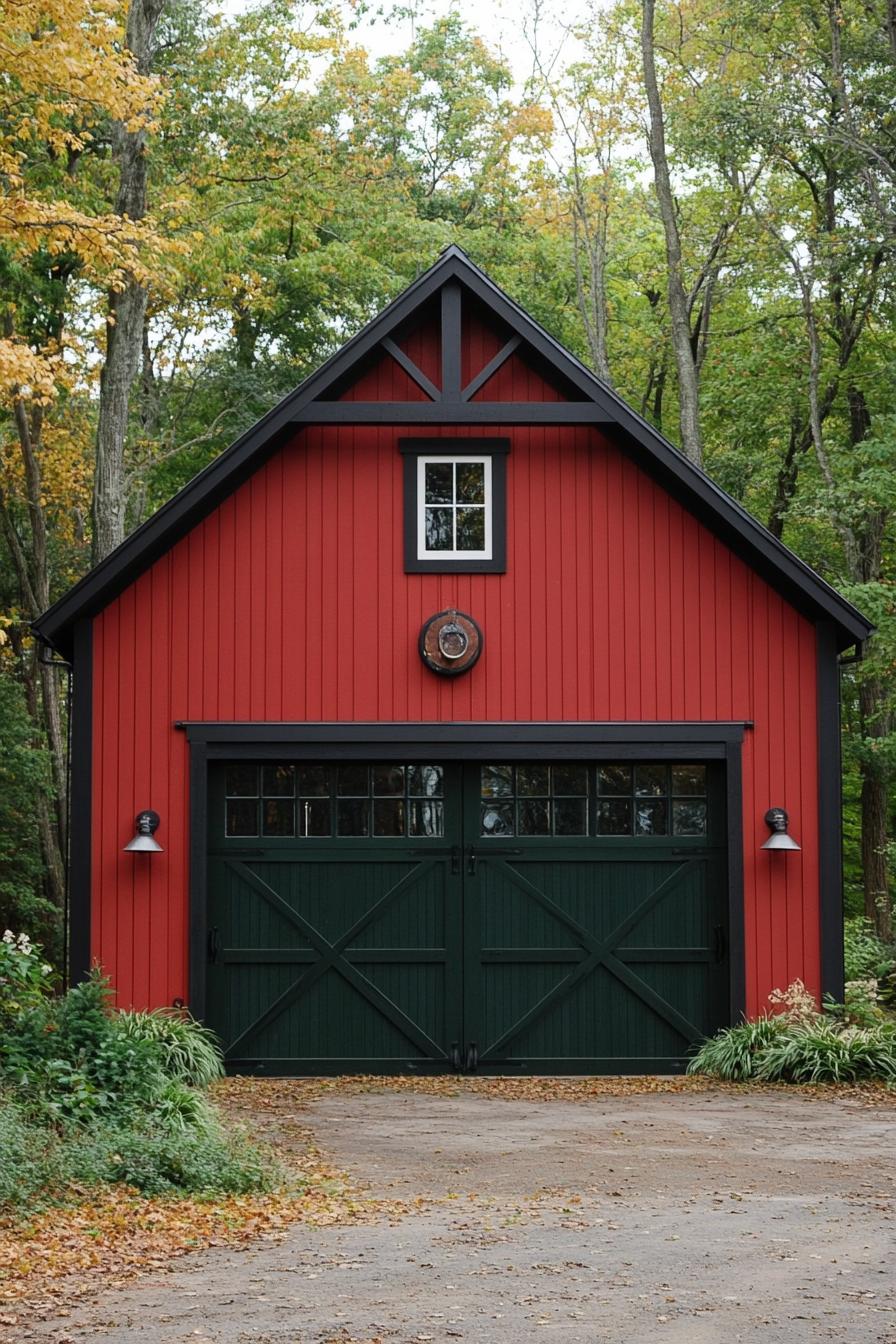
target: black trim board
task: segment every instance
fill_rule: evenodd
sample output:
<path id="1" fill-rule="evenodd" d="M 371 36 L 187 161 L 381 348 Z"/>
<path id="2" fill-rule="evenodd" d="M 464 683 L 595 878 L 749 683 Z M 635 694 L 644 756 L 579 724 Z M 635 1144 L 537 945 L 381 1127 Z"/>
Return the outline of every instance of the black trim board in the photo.
<path id="1" fill-rule="evenodd" d="M 538 722 L 372 722 L 265 722 L 177 721 L 174 726 L 186 732 L 189 743 L 204 743 L 209 749 L 269 745 L 279 748 L 291 746 L 317 751 L 324 747 L 335 752 L 344 745 L 353 750 L 383 750 L 417 748 L 425 753 L 435 748 L 446 754 L 446 759 L 457 759 L 453 752 L 471 760 L 470 751 L 476 748 L 482 760 L 494 749 L 508 750 L 519 747 L 524 751 L 536 746 L 567 749 L 577 747 L 587 751 L 605 747 L 617 754 L 637 754 L 656 746 L 707 748 L 706 756 L 725 756 L 725 743 L 739 743 L 752 724 L 741 721 L 721 722 L 592 722 L 588 721 Z"/>
<path id="2" fill-rule="evenodd" d="M 33 624 L 38 636 L 66 657 L 71 657 L 74 621 L 96 613 L 259 467 L 291 433 L 316 403 L 318 415 L 337 416 L 349 422 L 360 413 L 351 402 L 327 402 L 319 400 L 416 311 L 443 290 L 443 325 L 454 348 L 457 331 L 456 297 L 470 293 L 486 306 L 552 371 L 581 393 L 586 409 L 563 410 L 564 402 L 556 403 L 555 418 L 586 415 L 617 424 L 637 448 L 639 464 L 652 474 L 677 481 L 682 500 L 695 509 L 701 506 L 714 530 L 739 537 L 743 557 L 777 575 L 779 585 L 797 593 L 814 618 L 833 622 L 839 649 L 869 637 L 874 627 L 863 615 L 783 545 L 542 328 L 470 261 L 461 248 L 451 245 L 434 264 L 378 316 L 204 470 Z M 507 415 L 526 415 L 525 409 L 463 401 L 459 385 L 456 395 L 444 386 L 439 407 L 430 402 L 408 403 L 401 413 L 427 423 L 434 414 L 444 424 L 467 414 L 485 417 L 476 423 L 507 423 Z M 446 370 L 453 388 L 455 355 L 451 353 Z M 527 414 L 549 414 L 543 407 Z"/>
<path id="3" fill-rule="evenodd" d="M 840 683 L 836 631 L 829 622 L 818 622 L 817 628 L 818 804 L 821 991 L 842 1003 L 844 984 L 841 752 Z"/>
<path id="4" fill-rule="evenodd" d="M 399 438 L 399 451 L 403 456 L 403 529 L 404 569 L 406 573 L 504 573 L 506 569 L 507 498 L 506 493 L 506 459 L 511 444 L 507 438 L 470 438 L 454 439 L 442 437 L 433 439 L 419 438 Z M 418 554 L 418 457 L 439 455 L 450 457 L 461 455 L 475 455 L 491 458 L 491 494 L 492 554 L 489 559 L 458 560 L 447 555 L 442 558 L 420 558 Z"/>
<path id="5" fill-rule="evenodd" d="M 750 724 L 742 722 L 702 723 L 355 723 L 253 723 L 179 722 L 190 743 L 190 954 L 189 1005 L 194 1015 L 201 1018 L 205 1013 L 207 926 L 208 768 L 212 761 L 231 759 L 382 759 L 384 753 L 399 749 L 404 759 L 420 759 L 435 754 L 444 759 L 479 761 L 499 750 L 505 759 L 548 758 L 560 751 L 564 757 L 634 759 L 646 756 L 668 760 L 684 754 L 691 759 L 724 760 L 726 767 L 726 823 L 729 906 L 729 1020 L 736 1023 L 745 1011 L 745 957 L 741 743 Z"/>
<path id="6" fill-rule="evenodd" d="M 71 716 L 71 733 L 68 918 L 69 984 L 74 985 L 86 978 L 90 969 L 91 923 L 91 872 L 93 709 L 93 636 L 92 621 L 80 618 L 75 625 L 73 635 L 73 658 Z"/>

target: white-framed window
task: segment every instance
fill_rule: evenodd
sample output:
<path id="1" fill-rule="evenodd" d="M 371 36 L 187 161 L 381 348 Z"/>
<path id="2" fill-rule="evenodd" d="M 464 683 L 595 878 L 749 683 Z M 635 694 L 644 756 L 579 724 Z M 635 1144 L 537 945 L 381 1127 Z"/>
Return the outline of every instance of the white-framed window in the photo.
<path id="1" fill-rule="evenodd" d="M 406 573 L 504 573 L 506 569 L 507 534 L 507 467 L 510 439 L 470 435 L 462 438 L 436 437 L 398 439 L 398 449 L 403 458 L 403 535 L 404 567 Z"/>
<path id="2" fill-rule="evenodd" d="M 421 560 L 451 560 L 464 561 L 491 560 L 493 555 L 493 514 L 492 457 L 469 454 L 449 457 L 420 455 L 417 459 L 417 558 Z"/>

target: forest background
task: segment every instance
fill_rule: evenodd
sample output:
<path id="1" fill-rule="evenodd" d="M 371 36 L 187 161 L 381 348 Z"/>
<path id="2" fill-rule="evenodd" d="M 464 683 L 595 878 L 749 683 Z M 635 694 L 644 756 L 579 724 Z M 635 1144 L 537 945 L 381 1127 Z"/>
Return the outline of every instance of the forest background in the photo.
<path id="1" fill-rule="evenodd" d="M 454 242 L 753 514 L 876 621 L 879 632 L 843 671 L 846 907 L 892 944 L 896 755 L 894 547 L 896 540 L 896 289 L 896 0 L 601 0 L 573 21 L 556 0 L 521 0 L 514 17 L 513 68 L 490 42 L 498 11 L 480 7 L 481 32 L 454 6 L 392 8 L 269 0 L 226 13 L 204 0 L 0 0 L 0 926 L 26 930 L 60 957 L 67 843 L 67 672 L 29 634 L 33 618 Z"/>

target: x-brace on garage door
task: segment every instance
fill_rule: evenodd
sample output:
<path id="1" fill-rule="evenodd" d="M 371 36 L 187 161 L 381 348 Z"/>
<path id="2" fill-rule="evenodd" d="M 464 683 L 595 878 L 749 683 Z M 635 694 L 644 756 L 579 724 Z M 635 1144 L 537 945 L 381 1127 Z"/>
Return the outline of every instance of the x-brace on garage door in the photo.
<path id="1" fill-rule="evenodd" d="M 207 1021 L 221 1036 L 231 1070 L 288 1073 L 439 1071 L 550 1072 L 674 1071 L 683 1068 L 690 1044 L 728 1019 L 727 920 L 723 766 L 684 761 L 382 762 L 257 762 L 242 760 L 211 767 L 209 804 Z"/>

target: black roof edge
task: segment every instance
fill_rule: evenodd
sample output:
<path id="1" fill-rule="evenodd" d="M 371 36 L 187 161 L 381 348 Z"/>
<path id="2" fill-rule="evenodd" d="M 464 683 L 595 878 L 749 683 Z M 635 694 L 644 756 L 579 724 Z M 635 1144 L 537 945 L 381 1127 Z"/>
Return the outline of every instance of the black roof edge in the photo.
<path id="1" fill-rule="evenodd" d="M 652 474 L 660 475 L 686 505 L 691 498 L 702 516 L 716 526 L 726 541 L 737 541 L 742 554 L 773 583 L 779 578 L 783 589 L 837 626 L 840 649 L 866 640 L 875 628 L 861 613 L 695 465 L 534 320 L 470 260 L 462 248 L 452 243 L 441 253 L 436 262 L 298 386 L 200 472 L 35 621 L 31 626 L 38 638 L 65 657 L 71 657 L 74 622 L 81 616 L 96 613 L 255 471 L 296 428 L 292 418 L 322 394 L 452 278 L 461 282 L 588 399 L 607 411 L 625 433 L 631 454 L 645 467 L 640 449 L 648 454 Z M 446 423 L 450 423 L 450 407 L 446 407 Z"/>

